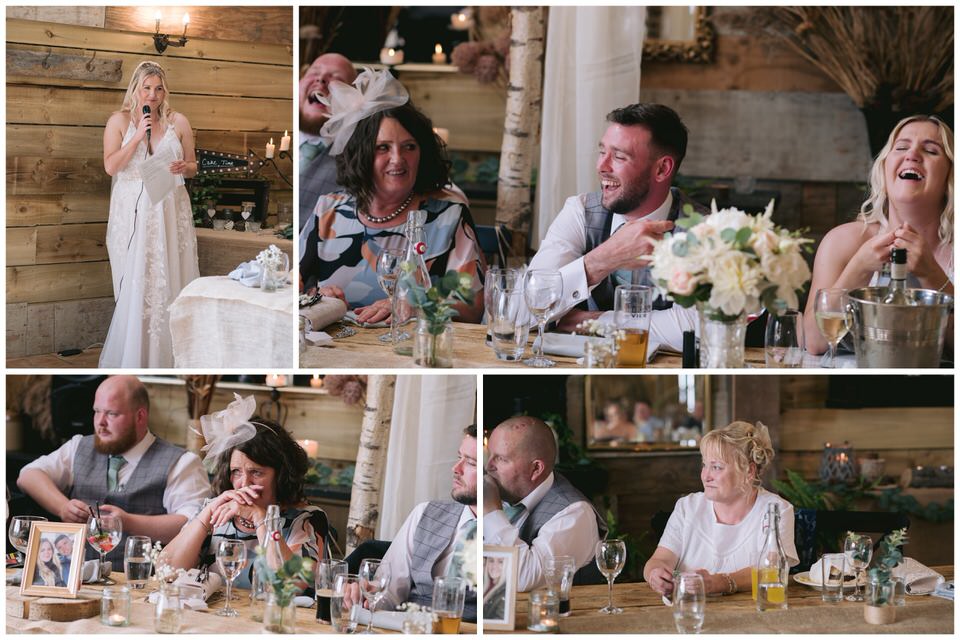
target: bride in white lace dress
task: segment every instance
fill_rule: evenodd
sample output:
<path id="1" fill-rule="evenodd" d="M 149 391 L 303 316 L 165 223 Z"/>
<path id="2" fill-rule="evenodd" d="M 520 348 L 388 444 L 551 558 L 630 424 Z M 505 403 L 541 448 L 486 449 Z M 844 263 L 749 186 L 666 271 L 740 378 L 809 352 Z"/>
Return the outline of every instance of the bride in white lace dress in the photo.
<path id="1" fill-rule="evenodd" d="M 196 242 L 189 196 L 184 185 L 184 177 L 193 177 L 197 171 L 193 133 L 186 117 L 169 108 L 165 72 L 154 62 L 142 62 L 134 71 L 120 110 L 109 117 L 104 134 L 104 167 L 113 180 L 106 240 L 111 268 L 116 306 L 99 362 L 102 368 L 137 367 L 167 368 L 173 366 L 173 358 L 168 309 L 184 286 L 199 276 Z M 168 148 L 176 159 L 168 167 L 176 179 L 176 187 L 158 203 L 151 202 L 140 175 L 140 165 L 150 154 Z M 144 113 L 144 106 L 149 107 L 149 116 Z"/>

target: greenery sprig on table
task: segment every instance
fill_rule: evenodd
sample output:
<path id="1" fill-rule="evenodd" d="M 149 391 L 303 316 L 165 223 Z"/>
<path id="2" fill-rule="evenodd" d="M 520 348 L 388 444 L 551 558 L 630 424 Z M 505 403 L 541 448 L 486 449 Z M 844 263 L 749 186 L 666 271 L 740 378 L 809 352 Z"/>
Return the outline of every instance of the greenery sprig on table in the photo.
<path id="1" fill-rule="evenodd" d="M 890 581 L 893 569 L 903 560 L 901 548 L 908 540 L 907 528 L 903 528 L 894 531 L 887 535 L 881 540 L 878 552 L 875 557 L 874 566 L 867 571 L 870 578 L 880 583 L 886 583 Z M 886 591 L 880 590 L 875 604 L 879 605 L 886 604 Z"/>
<path id="2" fill-rule="evenodd" d="M 257 557 L 255 561 L 255 570 L 260 580 L 269 586 L 279 606 L 284 608 L 290 604 L 294 596 L 306 586 L 313 584 L 313 575 L 314 561 L 294 554 L 288 559 L 275 571 L 270 568 L 266 560 L 266 548 L 261 546 L 257 550 Z"/>
<path id="3" fill-rule="evenodd" d="M 412 271 L 407 271 L 408 266 L 404 264 L 405 271 L 401 276 L 408 288 L 408 302 L 419 310 L 420 316 L 426 322 L 428 330 L 432 335 L 440 335 L 448 324 L 459 312 L 452 307 L 458 303 L 472 304 L 474 299 L 472 287 L 473 278 L 469 274 L 461 273 L 455 270 L 450 270 L 442 277 L 431 277 L 431 286 L 427 288 L 417 282 L 412 276 Z"/>

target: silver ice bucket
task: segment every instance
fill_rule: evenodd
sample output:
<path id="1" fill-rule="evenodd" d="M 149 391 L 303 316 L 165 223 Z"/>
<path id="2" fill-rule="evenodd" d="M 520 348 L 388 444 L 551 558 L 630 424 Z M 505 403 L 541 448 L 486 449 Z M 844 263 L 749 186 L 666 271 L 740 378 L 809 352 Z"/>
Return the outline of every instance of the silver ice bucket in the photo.
<path id="1" fill-rule="evenodd" d="M 885 287 L 869 287 L 852 290 L 848 294 L 850 312 L 852 316 L 852 333 L 858 368 L 922 368 L 939 367 L 949 317 L 952 310 L 953 296 L 933 290 L 923 289 L 906 289 L 907 295 L 917 302 L 917 306 L 885 304 L 881 303 L 889 290 Z"/>

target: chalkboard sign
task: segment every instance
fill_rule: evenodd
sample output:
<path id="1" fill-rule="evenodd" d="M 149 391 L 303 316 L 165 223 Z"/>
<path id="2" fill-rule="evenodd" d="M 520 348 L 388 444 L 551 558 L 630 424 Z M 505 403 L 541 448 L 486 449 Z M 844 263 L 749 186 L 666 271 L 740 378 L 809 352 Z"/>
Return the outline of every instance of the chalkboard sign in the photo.
<path id="1" fill-rule="evenodd" d="M 236 154 L 202 149 L 196 149 L 198 165 L 198 175 L 209 174 L 236 175 L 253 173 L 263 164 L 251 153 L 247 155 Z"/>

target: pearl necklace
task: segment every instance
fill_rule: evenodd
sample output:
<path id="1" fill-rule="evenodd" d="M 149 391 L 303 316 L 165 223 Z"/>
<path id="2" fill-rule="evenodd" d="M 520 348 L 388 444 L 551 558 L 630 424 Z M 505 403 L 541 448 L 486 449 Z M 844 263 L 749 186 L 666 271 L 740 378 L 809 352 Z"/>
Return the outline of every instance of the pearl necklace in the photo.
<path id="1" fill-rule="evenodd" d="M 394 219 L 404 212 L 405 210 L 411 202 L 414 196 L 414 192 L 411 192 L 403 203 L 393 212 L 387 216 L 379 217 L 375 217 L 365 212 L 363 212 L 364 217 L 369 221 L 376 224 L 387 222 Z"/>

